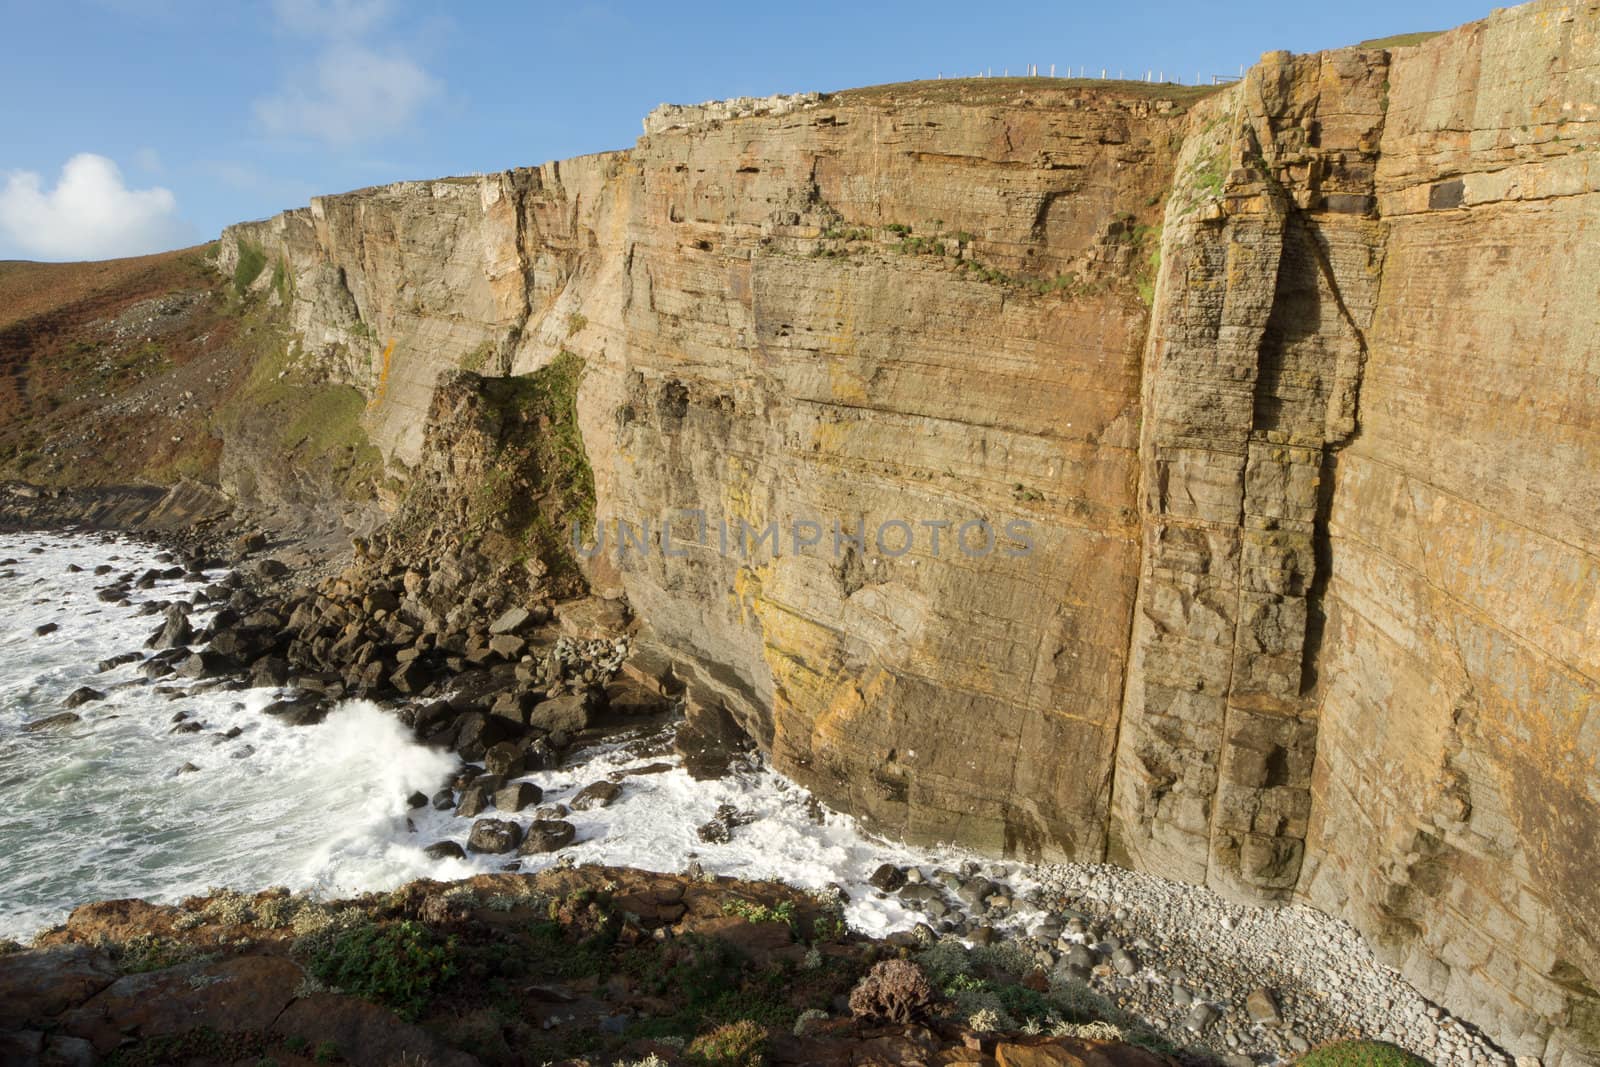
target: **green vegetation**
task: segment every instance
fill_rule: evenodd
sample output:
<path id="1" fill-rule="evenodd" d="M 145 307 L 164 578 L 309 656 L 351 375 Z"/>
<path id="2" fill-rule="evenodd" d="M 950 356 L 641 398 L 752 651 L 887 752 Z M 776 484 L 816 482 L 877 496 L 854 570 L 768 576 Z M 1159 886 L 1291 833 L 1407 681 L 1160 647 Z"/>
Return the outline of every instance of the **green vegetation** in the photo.
<path id="1" fill-rule="evenodd" d="M 856 104 L 877 105 L 908 104 L 912 102 L 1016 105 L 1020 94 L 1043 98 L 1055 91 L 1071 92 L 1074 96 L 1087 89 L 1102 93 L 1108 98 L 1166 99 L 1186 106 L 1217 91 L 1223 86 L 1187 86 L 1174 83 L 1090 78 L 1006 77 L 971 77 L 914 81 L 851 89 L 825 94 L 828 101 L 845 105 Z"/>
<path id="2" fill-rule="evenodd" d="M 233 285 L 236 294 L 242 297 L 265 269 L 268 257 L 262 247 L 254 243 L 241 239 L 238 244 L 239 254 L 233 276 Z"/>
<path id="3" fill-rule="evenodd" d="M 695 1039 L 686 1049 L 686 1057 L 690 1063 L 704 1067 L 763 1067 L 767 1062 L 766 1052 L 768 1037 L 765 1029 L 752 1021 L 746 1020 L 722 1026 Z"/>
<path id="4" fill-rule="evenodd" d="M 914 957 L 936 988 L 951 1001 L 954 1015 L 964 1019 L 987 1012 L 995 1029 L 1049 1029 L 1053 1032 L 1070 1033 L 1083 1026 L 1115 1027 L 1126 1041 L 1163 1055 L 1173 1054 L 1178 1048 L 1168 1039 L 1083 984 L 1074 980 L 1051 978 L 1048 992 L 1041 992 L 1022 983 L 1022 978 L 1035 968 L 1032 959 L 1010 945 L 982 946 L 968 950 L 957 941 L 945 940 L 930 946 Z"/>
<path id="5" fill-rule="evenodd" d="M 793 929 L 796 925 L 796 915 L 794 903 L 786 900 L 774 907 L 744 900 L 734 899 L 723 903 L 723 914 L 734 915 L 753 923 L 777 922 L 788 925 Z"/>
<path id="6" fill-rule="evenodd" d="M 1328 1043 L 1312 1050 L 1297 1061 L 1298 1067 L 1429 1067 L 1428 1062 L 1393 1044 L 1372 1040 L 1350 1040 Z"/>
<path id="7" fill-rule="evenodd" d="M 215 957 L 185 942 L 144 934 L 129 940 L 105 945 L 120 974 L 135 974 L 160 970 L 183 963 L 208 960 Z"/>
<path id="8" fill-rule="evenodd" d="M 280 256 L 274 263 L 272 282 L 272 287 L 277 293 L 282 304 L 286 305 L 291 301 L 293 294 L 293 280 L 288 268 L 287 260 Z"/>
<path id="9" fill-rule="evenodd" d="M 236 439 L 259 440 L 271 434 L 274 451 L 301 468 L 327 473 L 333 485 L 351 499 L 365 499 L 371 495 L 383 471 L 383 457 L 367 435 L 362 419 L 368 405 L 360 391 L 352 386 L 331 381 L 286 343 L 282 311 L 257 304 L 245 313 L 246 335 L 254 340 L 249 352 L 250 368 L 244 380 L 216 415 L 216 423 L 225 434 Z"/>
<path id="10" fill-rule="evenodd" d="M 1357 47 L 1379 49 L 1389 49 L 1414 46 L 1446 32 L 1447 31 L 1425 31 L 1395 35 L 1362 41 Z"/>
<path id="11" fill-rule="evenodd" d="M 342 1058 L 339 1048 L 334 1042 L 325 1040 L 318 1043 L 313 1054 L 314 1062 L 321 1064 L 329 1064 L 337 1062 Z"/>
<path id="12" fill-rule="evenodd" d="M 424 1011 L 436 990 L 456 973 L 454 940 L 441 940 L 427 927 L 410 920 L 383 925 L 362 924 L 345 931 L 309 960 L 308 972 L 329 986 L 385 1005 L 407 1020 L 414 1020 Z M 317 1047 L 317 1062 L 332 1062 L 323 1058 L 323 1046 Z"/>
<path id="13" fill-rule="evenodd" d="M 595 498 L 593 475 L 577 419 L 577 395 L 584 367 L 582 358 L 563 350 L 550 364 L 527 376 L 482 379 L 486 413 L 500 428 L 516 422 L 534 432 L 497 434 L 498 454 L 478 485 L 471 490 L 471 522 L 480 529 L 492 528 L 521 545 L 557 573 L 577 571 L 570 552 L 568 528 L 575 520 L 585 531 L 593 526 Z M 518 471 L 534 482 L 531 487 L 520 485 Z"/>

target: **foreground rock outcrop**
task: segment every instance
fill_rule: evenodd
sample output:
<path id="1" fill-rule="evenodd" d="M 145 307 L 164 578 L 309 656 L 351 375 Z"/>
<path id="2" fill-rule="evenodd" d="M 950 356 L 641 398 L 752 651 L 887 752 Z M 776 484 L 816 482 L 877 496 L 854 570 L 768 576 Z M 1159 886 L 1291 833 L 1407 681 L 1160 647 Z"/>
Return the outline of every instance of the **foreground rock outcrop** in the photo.
<path id="1" fill-rule="evenodd" d="M 890 831 L 1030 857 L 1115 860 L 1209 885 L 1245 901 L 1304 900 L 1352 920 L 1419 985 L 1521 1052 L 1564 1064 L 1600 1056 L 1600 890 L 1593 876 L 1600 697 L 1600 417 L 1594 390 L 1599 8 L 1536 2 L 1406 48 L 1268 55 L 1239 83 L 1212 93 L 1043 81 L 934 83 L 663 114 L 634 149 L 478 178 L 399 184 L 340 196 L 223 234 L 219 267 L 287 317 L 289 373 L 364 429 L 328 442 L 306 434 L 305 456 L 345 456 L 347 484 L 376 485 L 366 438 L 457 522 L 493 492 L 499 454 L 443 452 L 471 466 L 476 495 L 450 503 L 451 467 L 425 458 L 429 426 L 545 368 L 583 368 L 572 406 L 594 498 L 552 500 L 490 530 L 544 558 L 556 519 L 594 516 L 612 541 L 580 564 L 597 593 L 623 596 L 686 678 L 691 718 L 711 732 L 735 723 L 806 787 Z M 538 486 L 551 457 L 520 455 L 508 465 L 519 485 Z M 548 411 L 527 423 L 530 442 L 551 436 Z M 225 484 L 254 485 L 224 454 Z"/>
<path id="2" fill-rule="evenodd" d="M 954 942 L 933 955 L 922 945 L 928 973 L 898 948 L 845 935 L 835 899 L 812 897 L 778 885 L 583 866 L 526 875 L 483 875 L 461 883 L 420 882 L 357 900 L 322 902 L 274 890 L 252 896 L 223 891 L 166 908 L 131 899 L 85 905 L 31 948 L 0 952 L 0 1053 L 15 1067 L 100 1062 L 123 1064 L 345 1063 L 370 1067 L 412 1062 L 457 1067 L 479 1064 L 900 1064 L 916 1062 L 983 1065 L 1080 1064 L 1089 1067 L 1178 1067 L 1152 1033 L 1141 1031 L 1131 1041 L 1090 1010 L 1107 1005 L 1079 995 L 1064 1009 L 1034 987 L 1049 984 L 1007 967 L 1005 953 L 967 955 Z M 1053 1034 L 1024 1034 L 998 1009 L 1001 1003 L 1051 1011 Z M 995 1005 L 981 1029 L 961 1009 L 968 1000 Z M 960 994 L 949 996 L 929 984 L 958 974 Z M 908 974 L 918 995 L 883 979 Z"/>

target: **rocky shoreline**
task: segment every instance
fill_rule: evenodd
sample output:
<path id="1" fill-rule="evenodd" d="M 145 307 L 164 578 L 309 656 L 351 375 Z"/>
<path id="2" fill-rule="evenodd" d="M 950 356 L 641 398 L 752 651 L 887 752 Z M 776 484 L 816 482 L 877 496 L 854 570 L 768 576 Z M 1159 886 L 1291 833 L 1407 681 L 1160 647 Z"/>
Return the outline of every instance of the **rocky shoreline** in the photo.
<path id="1" fill-rule="evenodd" d="M 176 543 L 156 559 L 166 567 L 120 573 L 105 564 L 100 599 L 114 606 L 165 577 L 205 578 L 221 565 L 233 568 L 185 599 L 137 609 L 162 616 L 145 653 L 126 653 L 142 659 L 145 679 L 205 687 L 271 686 L 281 694 L 264 712 L 290 724 L 315 725 L 339 699 L 358 696 L 390 701 L 418 741 L 456 751 L 461 766 L 432 796 L 416 794 L 410 804 L 460 815 L 466 845 L 444 838 L 427 849 L 436 859 L 502 854 L 510 871 L 524 858 L 558 852 L 574 840 L 570 811 L 606 806 L 624 789 L 627 772 L 595 779 L 562 804 L 546 804 L 538 786 L 524 779 L 608 738 L 629 737 L 628 752 L 651 762 L 628 773 L 650 773 L 678 762 L 707 777 L 726 773 L 737 752 L 706 743 L 712 732 L 684 720 L 685 695 L 666 658 L 641 644 L 622 604 L 590 598 L 506 606 L 468 596 L 466 611 L 455 611 L 461 579 L 449 570 L 385 563 L 386 554 L 363 545 L 356 564 L 309 588 L 284 588 L 285 570 L 259 533 Z M 1235 1065 L 1291 1061 L 1321 1042 L 1362 1035 L 1387 1038 L 1442 1063 L 1474 1067 L 1507 1061 L 1491 1043 L 1427 1003 L 1373 958 L 1347 927 L 1319 915 L 1231 908 L 1207 892 L 1107 868 L 1019 868 L 972 863 L 882 865 L 870 889 L 922 916 L 923 921 L 884 940 L 882 950 L 924 961 L 954 994 L 994 992 L 965 986 L 963 962 L 972 952 L 1007 960 L 1013 977 L 1160 1047 Z M 1045 1013 L 1017 1014 L 1002 999 L 955 997 L 995 1029 L 1019 1036 L 1045 1024 Z M 747 817 L 732 805 L 697 830 L 708 849 L 729 841 Z M 173 731 L 199 730 L 179 716 Z M 200 610 L 212 613 L 202 626 L 189 619 Z M 69 694 L 81 706 L 99 694 Z"/>

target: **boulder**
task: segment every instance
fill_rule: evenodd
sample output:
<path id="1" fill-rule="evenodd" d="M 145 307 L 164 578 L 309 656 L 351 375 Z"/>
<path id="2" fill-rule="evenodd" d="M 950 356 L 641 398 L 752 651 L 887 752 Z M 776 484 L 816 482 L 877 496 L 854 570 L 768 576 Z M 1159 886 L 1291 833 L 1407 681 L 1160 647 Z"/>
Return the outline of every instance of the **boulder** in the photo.
<path id="1" fill-rule="evenodd" d="M 564 695 L 543 701 L 533 708 L 528 719 L 529 725 L 549 732 L 562 731 L 572 735 L 590 726 L 589 697 L 584 693 Z"/>
<path id="2" fill-rule="evenodd" d="M 567 846 L 575 839 L 576 829 L 572 823 L 562 820 L 552 820 L 538 819 L 531 824 L 521 844 L 520 854 L 527 855 L 552 852 Z"/>
<path id="3" fill-rule="evenodd" d="M 613 637 L 624 630 L 628 623 L 628 613 L 623 601 L 595 597 L 580 599 L 556 605 L 555 615 L 564 634 L 571 637 L 586 640 Z"/>
<path id="4" fill-rule="evenodd" d="M 460 844 L 449 840 L 445 840 L 431 844 L 424 849 L 424 853 L 430 858 L 435 860 L 452 859 L 465 859 L 465 852 Z"/>
<path id="5" fill-rule="evenodd" d="M 175 604 L 166 609 L 164 625 L 154 634 L 148 643 L 148 647 L 163 650 L 186 646 L 193 642 L 194 632 L 183 605 Z"/>
<path id="6" fill-rule="evenodd" d="M 80 707 L 88 703 L 99 701 L 105 699 L 105 693 L 86 686 L 75 689 L 67 696 L 63 703 L 66 708 L 72 709 Z"/>
<path id="7" fill-rule="evenodd" d="M 472 818 L 477 816 L 489 806 L 491 798 L 488 792 L 482 786 L 474 784 L 464 789 L 456 806 L 456 814 L 461 817 Z"/>
<path id="8" fill-rule="evenodd" d="M 520 782 L 505 786 L 494 792 L 494 805 L 497 810 L 506 813 L 515 813 L 537 804 L 542 800 L 542 790 L 532 783 Z"/>
<path id="9" fill-rule="evenodd" d="M 515 634 L 521 631 L 529 622 L 531 617 L 529 612 L 521 607 L 513 607 L 502 614 L 491 623 L 489 630 L 491 636 Z"/>
<path id="10" fill-rule="evenodd" d="M 497 854 L 507 853 L 517 848 L 524 838 L 521 829 L 516 823 L 490 818 L 475 821 L 468 837 L 467 849 L 474 853 Z"/>
<path id="11" fill-rule="evenodd" d="M 509 738 L 512 731 L 510 724 L 504 719 L 487 716 L 481 713 L 470 713 L 460 717 L 456 743 L 457 752 L 464 758 L 470 760 L 482 759 L 490 746 Z"/>
<path id="12" fill-rule="evenodd" d="M 892 864 L 886 863 L 879 866 L 869 878 L 868 883 L 885 892 L 893 892 L 906 884 L 907 880 L 904 871 Z"/>
<path id="13" fill-rule="evenodd" d="M 718 819 L 712 819 L 697 827 L 696 832 L 700 841 L 710 844 L 723 844 L 731 840 L 731 831 L 726 823 Z"/>
<path id="14" fill-rule="evenodd" d="M 609 806 L 621 793 L 621 786 L 613 782 L 602 780 L 590 784 L 579 791 L 572 799 L 570 805 L 574 810 L 585 811 Z"/>
<path id="15" fill-rule="evenodd" d="M 526 691 L 513 691 L 502 692 L 495 700 L 490 708 L 490 714 L 507 720 L 521 726 L 528 724 L 529 714 L 535 702 L 534 694 Z"/>
<path id="16" fill-rule="evenodd" d="M 506 660 L 514 660 L 521 656 L 528 643 L 523 638 L 513 635 L 507 634 L 491 638 L 488 644 L 489 650 Z"/>
<path id="17" fill-rule="evenodd" d="M 40 637 L 47 636 L 57 631 L 60 627 L 55 623 L 47 623 L 39 626 L 34 629 L 34 635 Z"/>
<path id="18" fill-rule="evenodd" d="M 1274 1026 L 1281 1022 L 1281 1016 L 1277 1002 L 1273 992 L 1265 987 L 1258 987 L 1247 996 L 1245 1003 L 1246 1010 L 1253 1023 L 1264 1026 Z"/>
<path id="19" fill-rule="evenodd" d="M 516 777 L 524 772 L 526 760 L 523 749 L 516 742 L 504 741 L 490 746 L 486 751 L 483 758 L 486 771 L 491 774 L 506 778 Z"/>
<path id="20" fill-rule="evenodd" d="M 433 680 L 432 673 L 420 662 L 414 658 L 399 666 L 389 677 L 388 682 L 394 689 L 403 694 L 414 695 L 426 688 Z"/>

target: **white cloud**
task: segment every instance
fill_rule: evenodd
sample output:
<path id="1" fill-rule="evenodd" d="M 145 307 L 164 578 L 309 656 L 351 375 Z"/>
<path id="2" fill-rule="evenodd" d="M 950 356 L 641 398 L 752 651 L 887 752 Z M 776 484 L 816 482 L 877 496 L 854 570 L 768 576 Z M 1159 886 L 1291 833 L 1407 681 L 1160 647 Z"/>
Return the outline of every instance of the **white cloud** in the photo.
<path id="1" fill-rule="evenodd" d="M 271 133 L 290 136 L 310 136 L 330 144 L 345 145 L 380 139 L 408 127 L 424 104 L 440 92 L 441 82 L 399 51 L 385 54 L 361 46 L 343 45 L 328 50 L 319 59 L 306 87 L 295 83 L 273 96 L 255 101 L 256 115 Z"/>
<path id="2" fill-rule="evenodd" d="M 175 196 L 166 188 L 128 189 L 115 162 L 103 156 L 84 152 L 68 159 L 54 188 L 46 191 L 40 174 L 27 171 L 11 172 L 0 195 L 0 236 L 25 254 L 50 259 L 90 259 L 137 255 L 179 247 L 189 243 L 195 231 L 178 217 Z"/>
<path id="3" fill-rule="evenodd" d="M 289 31 L 307 36 L 319 37 L 352 38 L 362 36 L 386 20 L 390 12 L 389 0 L 274 0 L 274 10 L 280 24 Z"/>

